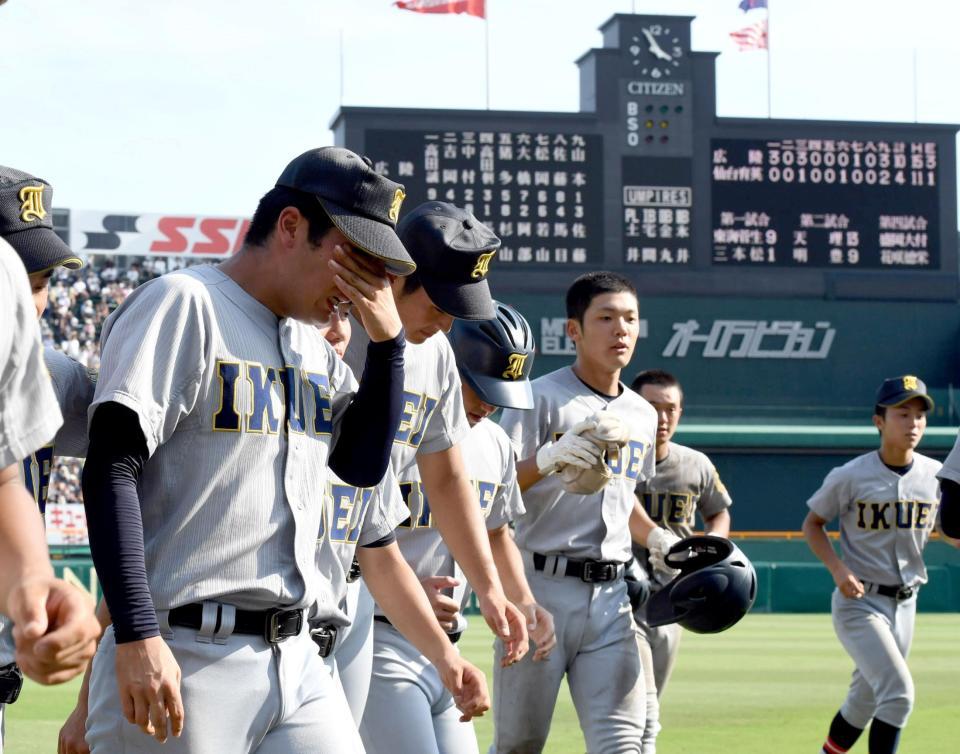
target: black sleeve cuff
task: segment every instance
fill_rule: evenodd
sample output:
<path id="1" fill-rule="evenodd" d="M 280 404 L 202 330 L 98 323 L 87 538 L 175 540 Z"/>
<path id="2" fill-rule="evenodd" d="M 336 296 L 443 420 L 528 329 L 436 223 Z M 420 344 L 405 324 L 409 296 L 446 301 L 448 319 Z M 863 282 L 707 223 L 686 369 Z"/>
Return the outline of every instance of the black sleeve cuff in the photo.
<path id="1" fill-rule="evenodd" d="M 390 545 L 397 540 L 395 532 L 391 532 L 380 539 L 370 543 L 361 546 L 365 548 L 379 548 Z"/>

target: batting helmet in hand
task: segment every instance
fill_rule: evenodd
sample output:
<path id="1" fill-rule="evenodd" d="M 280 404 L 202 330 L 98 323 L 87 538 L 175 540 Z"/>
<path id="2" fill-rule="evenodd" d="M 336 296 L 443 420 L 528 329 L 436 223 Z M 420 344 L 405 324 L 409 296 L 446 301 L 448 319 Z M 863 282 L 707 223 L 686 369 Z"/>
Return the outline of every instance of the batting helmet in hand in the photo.
<path id="1" fill-rule="evenodd" d="M 673 546 L 665 557 L 666 565 L 680 570 L 679 574 L 647 601 L 647 624 L 653 627 L 676 622 L 694 633 L 715 633 L 723 631 L 737 623 L 751 608 L 756 597 L 757 581 L 755 570 L 746 555 L 731 541 L 722 537 L 698 535 L 684 539 Z"/>

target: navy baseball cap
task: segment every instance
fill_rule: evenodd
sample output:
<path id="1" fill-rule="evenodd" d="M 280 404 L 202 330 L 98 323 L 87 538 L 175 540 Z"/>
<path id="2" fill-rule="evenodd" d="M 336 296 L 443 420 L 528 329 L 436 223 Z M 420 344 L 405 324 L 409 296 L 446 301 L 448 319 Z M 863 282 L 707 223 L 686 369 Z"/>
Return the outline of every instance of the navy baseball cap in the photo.
<path id="1" fill-rule="evenodd" d="M 0 166 L 0 235 L 17 251 L 28 273 L 42 272 L 61 266 L 76 270 L 82 266 L 82 261 L 53 230 L 52 215 L 52 188 L 48 182 L 12 168 Z"/>
<path id="2" fill-rule="evenodd" d="M 881 407 L 896 407 L 916 398 L 923 399 L 929 411 L 934 410 L 934 402 L 928 394 L 925 383 L 917 377 L 912 375 L 905 375 L 898 377 L 885 379 L 878 390 L 875 403 Z"/>
<path id="3" fill-rule="evenodd" d="M 289 163 L 277 181 L 276 186 L 289 188 L 315 195 L 333 223 L 356 248 L 382 260 L 388 272 L 401 276 L 410 274 L 416 269 L 416 265 L 397 236 L 396 227 L 401 205 L 405 196 L 404 187 L 375 172 L 369 158 L 360 156 L 347 149 L 338 147 L 323 147 L 305 152 Z"/>
<path id="4" fill-rule="evenodd" d="M 486 278 L 490 264 L 501 244 L 500 239 L 471 213 L 446 202 L 431 201 L 419 205 L 403 218 L 398 226 L 398 235 L 418 266 L 418 277 L 431 300 L 440 309 L 456 318 L 471 320 L 490 320 L 497 316 Z"/>

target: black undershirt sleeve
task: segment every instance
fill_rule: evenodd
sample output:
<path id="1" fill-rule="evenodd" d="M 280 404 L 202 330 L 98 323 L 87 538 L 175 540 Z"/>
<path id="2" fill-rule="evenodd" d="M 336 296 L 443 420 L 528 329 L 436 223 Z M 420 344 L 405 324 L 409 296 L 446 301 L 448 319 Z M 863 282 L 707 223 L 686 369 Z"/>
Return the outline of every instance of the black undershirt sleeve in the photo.
<path id="1" fill-rule="evenodd" d="M 395 532 L 391 532 L 383 537 L 373 542 L 361 546 L 365 548 L 380 548 L 391 544 L 397 540 Z"/>
<path id="2" fill-rule="evenodd" d="M 402 330 L 395 338 L 387 341 L 369 343 L 363 372 L 358 389 L 340 422 L 337 440 L 329 459 L 329 467 L 346 483 L 360 488 L 376 486 L 383 477 L 390 459 L 390 454 L 401 416 L 404 373 L 404 334 Z"/>
<path id="3" fill-rule="evenodd" d="M 90 426 L 88 451 L 82 475 L 82 486 L 92 557 L 113 622 L 117 645 L 159 635 L 159 628 L 146 574 L 142 520 L 138 487 L 138 481 L 149 455 L 138 417 L 131 409 L 114 402 L 107 402 L 97 407 Z"/>
<path id="4" fill-rule="evenodd" d="M 940 526 L 944 534 L 952 538 L 960 538 L 960 484 L 950 480 L 942 479 L 941 484 Z"/>

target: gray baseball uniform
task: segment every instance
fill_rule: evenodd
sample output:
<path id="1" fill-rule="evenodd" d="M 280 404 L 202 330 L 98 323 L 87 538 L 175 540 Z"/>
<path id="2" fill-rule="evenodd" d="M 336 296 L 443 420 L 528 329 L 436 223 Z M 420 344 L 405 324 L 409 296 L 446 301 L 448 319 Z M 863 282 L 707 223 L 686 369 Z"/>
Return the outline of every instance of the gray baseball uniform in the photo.
<path id="1" fill-rule="evenodd" d="M 375 488 L 357 488 L 344 482 L 330 471 L 324 506 L 324 514 L 317 543 L 317 566 L 323 579 L 331 585 L 331 602 L 317 608 L 310 621 L 339 626 L 335 652 L 326 658 L 329 666 L 337 673 L 355 721 L 358 726 L 362 717 L 369 681 L 370 661 L 357 658 L 351 651 L 352 622 L 357 619 L 360 580 L 348 583 L 347 578 L 357 548 L 374 543 L 393 532 L 408 515 L 391 469 L 388 467 L 383 481 Z M 367 679 L 359 683 L 351 675 L 339 673 L 338 659 L 346 656 L 353 660 L 350 666 L 367 664 Z M 343 655 L 343 646 L 347 646 L 347 654 Z"/>
<path id="2" fill-rule="evenodd" d="M 608 410 L 618 415 L 630 429 L 630 444 L 612 470 L 615 476 L 601 492 L 586 496 L 566 494 L 558 474 L 541 479 L 522 494 L 526 512 L 516 523 L 516 540 L 525 562 L 527 579 L 538 603 L 554 615 L 558 645 L 546 661 L 533 663 L 530 655 L 508 669 L 494 665 L 495 734 L 491 752 L 541 751 L 547 737 L 559 687 L 565 673 L 590 753 L 639 751 L 645 716 L 645 685 L 639 658 L 633 620 L 621 566 L 614 580 L 594 583 L 564 575 L 568 561 L 599 560 L 626 563 L 631 556 L 630 520 L 636 483 L 655 474 L 654 447 L 657 420 L 655 411 L 643 398 L 626 388 L 615 398 L 601 396 L 581 382 L 569 366 L 532 381 L 535 406 L 529 411 L 505 410 L 501 422 L 521 459 L 529 458 L 546 442 L 556 438 L 597 411 Z M 502 657 L 502 644 L 497 641 L 497 658 Z"/>
<path id="3" fill-rule="evenodd" d="M 829 473 L 820 489 L 808 501 L 809 510 L 827 522 L 839 517 L 841 556 L 848 568 L 864 583 L 866 594 L 860 599 L 847 598 L 835 589 L 832 600 L 833 624 L 839 639 L 856 664 L 847 698 L 840 710 L 846 722 L 861 729 L 874 717 L 902 729 L 911 711 L 914 697 L 913 683 L 906 660 L 912 638 L 916 606 L 916 589 L 928 580 L 922 554 L 937 517 L 940 493 L 936 476 L 942 464 L 916 452 L 911 468 L 901 475 L 884 465 L 877 451 L 859 456 Z M 877 587 L 904 589 L 899 596 L 883 596 Z"/>
<path id="4" fill-rule="evenodd" d="M 44 367 L 40 334 L 26 272 L 20 258 L 7 242 L 0 238 L 0 469 L 9 468 L 52 440 L 63 420 L 51 382 Z M 0 704 L 0 754 L 3 749 L 4 704 Z M 9 650 L 0 649 L 8 655 L 0 659 L 0 665 L 8 664 L 13 658 Z"/>
<path id="5" fill-rule="evenodd" d="M 260 636 L 232 633 L 236 609 L 261 610 L 281 605 L 296 608 L 333 605 L 332 589 L 316 567 L 317 534 L 321 529 L 328 459 L 338 425 L 357 383 L 315 327 L 275 315 L 214 266 L 202 266 L 174 272 L 140 286 L 108 320 L 103 328 L 101 369 L 93 407 L 113 400 L 137 413 L 150 456 L 139 479 L 147 575 L 163 636 L 182 669 L 181 688 L 188 720 L 183 736 L 160 744 L 125 721 L 117 701 L 113 628 L 106 631 L 92 669 L 87 738 L 93 752 L 113 751 L 212 752 L 358 751 L 362 748 L 343 696 L 309 636 L 306 620 L 300 634 L 277 644 L 267 644 Z M 202 628 L 170 627 L 167 612 L 176 606 L 204 603 Z"/>
<path id="6" fill-rule="evenodd" d="M 960 436 L 959 434 L 951 451 L 945 460 L 937 476 L 941 480 L 946 479 L 960 484 Z"/>
<path id="7" fill-rule="evenodd" d="M 404 409 L 391 453 L 391 467 L 397 479 L 402 481 L 416 463 L 418 453 L 428 454 L 447 450 L 465 437 L 469 429 L 463 406 L 460 380 L 452 350 L 446 338 L 440 333 L 419 344 L 407 343 L 404 364 Z M 367 590 L 361 587 L 357 594 L 356 616 L 351 626 L 348 642 L 336 650 L 341 679 L 349 678 L 348 685 L 354 686 L 347 694 L 354 697 L 366 697 L 365 689 L 359 687 L 365 683 L 369 685 L 368 663 L 372 662 L 372 642 L 374 607 L 372 598 Z M 343 359 L 357 373 L 363 368 L 369 337 L 358 322 L 354 321 L 351 339 Z"/>
<path id="8" fill-rule="evenodd" d="M 25 487 L 33 495 L 42 516 L 45 511 L 53 463 L 56 456 L 85 457 L 87 445 L 86 413 L 94 394 L 95 380 L 85 367 L 59 351 L 48 347 L 43 350 L 43 362 L 47 369 L 64 422 L 52 441 L 35 450 L 23 459 L 20 465 L 20 475 Z M 12 635 L 12 625 L 0 615 L 0 667 L 13 661 L 14 649 Z"/>
<path id="9" fill-rule="evenodd" d="M 656 463 L 656 474 L 652 479 L 641 481 L 636 488 L 637 497 L 653 521 L 682 538 L 690 537 L 694 532 L 697 512 L 703 522 L 730 507 L 732 501 L 713 464 L 705 454 L 688 447 L 670 442 L 667 457 Z M 652 663 L 653 688 L 648 688 L 647 717 L 642 754 L 653 754 L 659 726 L 659 708 L 658 697 L 662 695 L 673 668 L 683 628 L 675 623 L 653 629 L 647 625 L 645 606 L 634 613 L 639 631 L 638 640 L 648 645 Z M 646 549 L 634 543 L 633 552 L 637 561 L 645 566 L 654 589 L 668 579 L 664 574 L 651 572 Z"/>
<path id="10" fill-rule="evenodd" d="M 464 754 L 478 751 L 473 723 L 459 723 L 460 714 L 450 694 L 443 686 L 439 674 L 424 656 L 391 625 L 377 621 L 374 627 L 374 654 L 370 693 L 361 729 L 361 735 L 368 754 L 381 752 L 393 754 Z M 484 420 L 474 426 L 460 445 L 466 466 L 488 529 L 497 530 L 523 513 L 512 448 L 504 431 L 492 421 Z M 408 507 L 408 518 L 397 531 L 401 552 L 421 580 L 433 576 L 450 576 L 460 581 L 449 596 L 465 608 L 470 594 L 465 578 L 433 524 L 428 500 L 423 491 L 417 467 L 414 463 L 405 473 L 400 485 Z M 452 633 L 457 637 L 467 628 L 462 612 Z M 407 726 L 402 737 L 396 735 L 396 720 L 404 720 Z"/>

